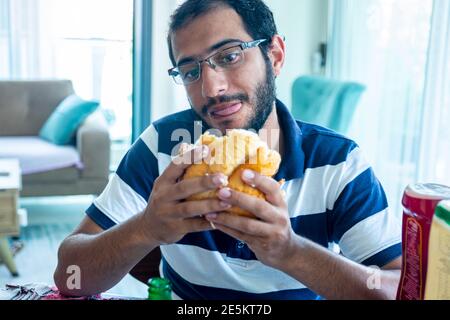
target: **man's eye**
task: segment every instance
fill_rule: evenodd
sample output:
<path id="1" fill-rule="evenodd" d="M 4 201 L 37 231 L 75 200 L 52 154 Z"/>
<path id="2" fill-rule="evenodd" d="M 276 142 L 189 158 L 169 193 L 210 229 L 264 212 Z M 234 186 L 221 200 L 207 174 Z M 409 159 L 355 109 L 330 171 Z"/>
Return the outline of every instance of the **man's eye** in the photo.
<path id="1" fill-rule="evenodd" d="M 229 53 L 228 53 L 221 55 L 219 60 L 221 64 L 226 64 L 224 65 L 233 64 L 239 61 L 240 59 L 240 54 L 237 52 L 231 52 Z"/>
<path id="2" fill-rule="evenodd" d="M 199 71 L 198 69 L 192 69 L 185 72 L 183 72 L 183 79 L 188 80 L 194 80 L 198 77 Z"/>

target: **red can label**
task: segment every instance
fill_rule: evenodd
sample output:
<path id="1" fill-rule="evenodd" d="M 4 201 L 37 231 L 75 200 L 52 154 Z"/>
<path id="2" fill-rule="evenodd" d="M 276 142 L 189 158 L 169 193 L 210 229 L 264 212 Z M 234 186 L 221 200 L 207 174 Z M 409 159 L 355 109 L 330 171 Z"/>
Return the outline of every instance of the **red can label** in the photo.
<path id="1" fill-rule="evenodd" d="M 424 271 L 422 267 L 423 263 L 423 254 L 422 250 L 423 246 L 423 234 L 421 225 L 413 218 L 406 218 L 404 238 L 403 271 L 404 276 L 400 285 L 400 290 L 399 295 L 401 300 L 422 300 L 424 291 L 423 276 Z"/>

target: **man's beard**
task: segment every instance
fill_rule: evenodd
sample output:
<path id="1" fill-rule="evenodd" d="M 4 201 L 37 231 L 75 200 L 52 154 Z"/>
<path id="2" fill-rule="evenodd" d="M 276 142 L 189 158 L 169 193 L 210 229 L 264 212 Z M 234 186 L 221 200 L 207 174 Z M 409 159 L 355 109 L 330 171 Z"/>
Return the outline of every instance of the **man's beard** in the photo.
<path id="1" fill-rule="evenodd" d="M 275 79 L 271 65 L 267 57 L 266 64 L 266 79 L 257 84 L 255 92 L 254 107 L 246 124 L 241 128 L 232 128 L 235 129 L 240 129 L 253 130 L 258 133 L 264 126 L 273 110 L 274 104 L 276 97 L 276 90 Z M 241 93 L 229 96 L 221 96 L 216 99 L 209 98 L 207 104 L 202 108 L 200 117 L 205 121 L 208 116 L 208 111 L 215 105 L 230 102 L 238 101 L 250 104 L 250 99 L 248 94 Z M 230 124 L 228 120 L 224 122 L 225 127 Z"/>
<path id="2" fill-rule="evenodd" d="M 266 68 L 266 81 L 258 84 L 256 91 L 256 105 L 253 113 L 247 124 L 244 129 L 252 129 L 257 132 L 263 128 L 268 118 L 273 111 L 276 94 L 275 78 L 273 75 L 273 70 L 269 64 Z"/>

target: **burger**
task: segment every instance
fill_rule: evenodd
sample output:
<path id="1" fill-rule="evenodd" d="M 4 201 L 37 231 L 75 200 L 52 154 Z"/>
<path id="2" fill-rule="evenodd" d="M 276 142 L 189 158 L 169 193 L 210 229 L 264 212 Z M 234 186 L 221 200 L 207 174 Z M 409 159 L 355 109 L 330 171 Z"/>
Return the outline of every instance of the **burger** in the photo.
<path id="1" fill-rule="evenodd" d="M 227 135 L 220 137 L 207 133 L 203 134 L 195 144 L 190 146 L 186 145 L 180 149 L 179 154 L 185 154 L 188 150 L 201 145 L 206 145 L 209 149 L 209 155 L 197 163 L 192 164 L 186 170 L 182 180 L 206 176 L 221 173 L 229 178 L 226 187 L 258 198 L 266 200 L 264 194 L 253 186 L 247 184 L 241 179 L 243 171 L 247 169 L 252 170 L 264 176 L 271 177 L 277 173 L 281 162 L 281 157 L 278 152 L 269 148 L 267 144 L 256 133 L 246 130 L 236 129 L 227 131 Z M 186 200 L 189 201 L 197 201 L 218 198 L 217 194 L 219 190 L 213 190 L 193 195 Z M 232 207 L 225 211 L 231 214 L 253 218 L 255 218 L 253 214 L 237 207 Z"/>

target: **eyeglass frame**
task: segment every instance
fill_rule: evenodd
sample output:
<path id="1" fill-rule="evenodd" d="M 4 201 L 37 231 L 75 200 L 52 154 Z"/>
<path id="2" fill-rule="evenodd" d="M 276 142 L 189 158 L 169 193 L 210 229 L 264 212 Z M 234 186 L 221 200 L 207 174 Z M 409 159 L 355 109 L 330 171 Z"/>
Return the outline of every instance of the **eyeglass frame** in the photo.
<path id="1" fill-rule="evenodd" d="M 216 52 L 204 59 L 188 62 L 184 64 L 176 66 L 168 70 L 168 74 L 173 79 L 176 84 L 181 85 L 189 85 L 196 82 L 201 79 L 202 71 L 201 65 L 206 61 L 210 67 L 215 70 L 217 65 L 212 62 L 211 59 L 224 51 L 237 47 L 241 48 L 242 52 L 248 49 L 254 48 L 269 40 L 267 39 L 260 39 L 256 40 L 247 42 L 242 42 L 239 44 L 233 45 Z M 177 69 L 181 66 L 189 64 L 194 64 L 195 62 L 198 66 L 200 71 L 197 79 L 191 82 L 186 83 L 182 80 L 183 83 L 179 83 L 174 79 L 181 74 Z M 245 58 L 245 53 L 244 56 Z"/>

